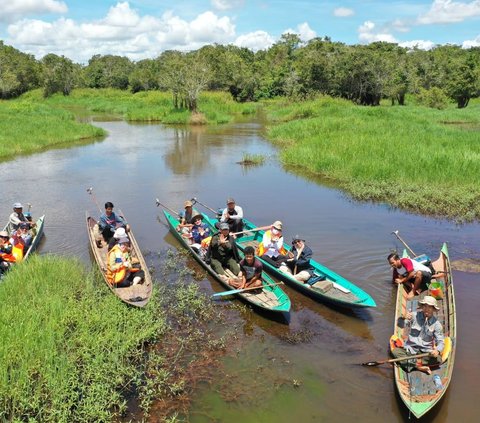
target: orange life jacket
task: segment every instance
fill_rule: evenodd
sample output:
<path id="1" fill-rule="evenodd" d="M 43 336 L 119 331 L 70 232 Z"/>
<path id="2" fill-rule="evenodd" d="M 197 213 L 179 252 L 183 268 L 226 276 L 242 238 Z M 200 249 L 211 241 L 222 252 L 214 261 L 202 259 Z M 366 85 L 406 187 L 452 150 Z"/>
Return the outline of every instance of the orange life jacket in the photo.
<path id="1" fill-rule="evenodd" d="M 117 243 L 108 253 L 108 257 L 107 270 L 106 274 L 108 282 L 112 285 L 120 283 L 124 280 L 127 275 L 127 269 L 124 265 L 124 259 L 129 260 L 129 254 L 121 251 L 119 246 Z"/>
<path id="2" fill-rule="evenodd" d="M 266 249 L 263 243 L 263 239 L 258 246 L 257 249 L 257 256 L 262 256 L 266 251 Z M 283 246 L 283 244 L 280 250 L 279 249 L 279 254 L 284 255 L 288 254 L 287 253 L 287 252 Z M 271 235 L 271 230 L 267 230 L 265 233 L 271 241 L 272 233 Z"/>
<path id="3" fill-rule="evenodd" d="M 3 261 L 11 263 L 15 263 L 16 262 L 16 258 L 14 254 L 14 250 L 12 245 L 9 240 L 8 243 L 3 244 L 2 248 L 3 248 L 4 252 L 0 252 L 0 257 Z M 9 252 L 6 251 L 11 251 Z"/>

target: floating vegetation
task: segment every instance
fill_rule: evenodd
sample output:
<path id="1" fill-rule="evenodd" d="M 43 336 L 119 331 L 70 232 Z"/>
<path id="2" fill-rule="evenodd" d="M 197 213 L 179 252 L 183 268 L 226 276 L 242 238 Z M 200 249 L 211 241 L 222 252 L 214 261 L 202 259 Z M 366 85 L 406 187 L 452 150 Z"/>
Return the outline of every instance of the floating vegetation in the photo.
<path id="1" fill-rule="evenodd" d="M 256 166 L 263 165 L 266 159 L 264 155 L 244 153 L 243 156 L 242 161 L 236 163 L 246 166 Z"/>

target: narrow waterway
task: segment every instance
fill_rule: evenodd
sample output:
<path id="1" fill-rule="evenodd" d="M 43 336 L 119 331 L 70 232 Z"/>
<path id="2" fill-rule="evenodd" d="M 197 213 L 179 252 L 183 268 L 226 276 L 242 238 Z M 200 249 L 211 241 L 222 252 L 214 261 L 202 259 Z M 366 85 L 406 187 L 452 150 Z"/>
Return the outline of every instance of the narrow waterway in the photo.
<path id="1" fill-rule="evenodd" d="M 189 418 L 190 422 L 208 422 L 375 421 L 405 421 L 408 414 L 395 393 L 391 369 L 386 366 L 375 368 L 362 367 L 357 363 L 387 358 L 387 342 L 393 327 L 395 292 L 390 282 L 390 270 L 385 258 L 391 250 L 404 248 L 390 233 L 396 228 L 415 252 L 425 252 L 435 259 L 443 242 L 448 241 L 452 261 L 480 257 L 480 224 L 457 225 L 452 222 L 404 213 L 384 205 L 352 202 L 346 195 L 321 181 L 288 172 L 279 165 L 274 148 L 262 138 L 262 121 L 246 121 L 214 128 L 177 128 L 158 125 L 138 125 L 117 121 L 95 123 L 110 132 L 105 140 L 70 148 L 53 150 L 0 163 L 1 193 L 0 215 L 7 220 L 13 202 L 31 203 L 33 215 L 46 214 L 45 237 L 38 251 L 79 257 L 90 264 L 85 218 L 85 210 L 97 216 L 105 201 L 111 201 L 124 212 L 148 261 L 170 248 L 182 249 L 158 218 L 162 213 L 155 205 L 155 198 L 175 210 L 181 209 L 184 200 L 194 197 L 213 208 L 223 207 L 227 197 L 235 197 L 248 219 L 261 226 L 280 219 L 283 223 L 286 240 L 296 233 L 304 236 L 316 259 L 352 281 L 371 294 L 377 303 L 377 308 L 359 312 L 343 312 L 312 300 L 287 287 L 293 305 L 289 324 L 274 321 L 253 311 L 230 310 L 239 334 L 234 346 L 236 353 L 225 358 L 223 367 L 213 377 L 213 382 L 199 386 L 195 392 Z M 478 274 L 454 271 L 457 310 L 458 342 L 453 381 L 443 400 L 423 421 L 447 422 L 455 420 L 471 421 L 480 409 L 476 396 L 480 369 L 474 355 L 480 348 L 477 324 L 480 319 L 480 283 Z M 266 164 L 258 167 L 243 167 L 237 163 L 245 152 L 267 156 Z M 199 281 L 206 294 L 221 289 L 214 280 Z M 87 195 L 88 187 L 93 187 L 94 197 Z M 229 308 L 229 303 L 221 302 L 217 306 Z"/>

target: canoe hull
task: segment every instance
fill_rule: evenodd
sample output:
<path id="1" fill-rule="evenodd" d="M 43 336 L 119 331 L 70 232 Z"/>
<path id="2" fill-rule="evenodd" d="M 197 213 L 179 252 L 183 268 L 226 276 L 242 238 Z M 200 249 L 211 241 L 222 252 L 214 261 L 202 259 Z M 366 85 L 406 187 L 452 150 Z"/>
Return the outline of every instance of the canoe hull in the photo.
<path id="1" fill-rule="evenodd" d="M 432 263 L 436 271 L 444 272 L 443 283 L 443 299 L 437 299 L 440 309 L 437 313 L 437 317 L 443 327 L 445 336 L 450 338 L 451 347 L 448 359 L 437 368 L 433 368 L 431 376 L 418 371 L 406 372 L 398 365 L 394 366 L 394 374 L 395 384 L 400 397 L 408 409 L 418 418 L 422 417 L 438 403 L 444 395 L 451 381 L 455 358 L 456 340 L 456 314 L 453 282 L 447 245 L 445 243 L 440 252 L 439 258 Z M 428 290 L 416 296 L 411 300 L 407 300 L 405 290 L 401 284 L 397 289 L 397 297 L 394 327 L 394 335 L 405 339 L 408 334 L 402 323 L 401 315 L 406 311 L 415 311 L 419 300 L 428 294 Z M 437 392 L 433 380 L 433 375 L 438 375 L 441 379 L 444 388 Z"/>
<path id="2" fill-rule="evenodd" d="M 263 291 L 264 295 L 268 295 L 271 299 L 267 301 L 263 300 L 262 294 L 254 294 L 250 292 L 246 292 L 233 294 L 245 302 L 259 309 L 269 312 L 284 314 L 289 312 L 291 307 L 291 303 L 289 298 L 283 290 L 278 286 L 273 284 L 275 283 L 265 272 L 262 276 L 264 286 Z M 224 287 L 228 290 L 233 290 L 232 286 L 222 279 L 219 276 L 186 241 L 176 229 L 179 222 L 170 214 L 163 210 L 171 232 L 175 237 L 193 256 L 202 267 Z M 275 296 L 275 301 L 271 298 Z M 209 223 L 206 219 L 205 223 Z"/>
<path id="3" fill-rule="evenodd" d="M 326 292 L 316 288 L 312 288 L 290 276 L 264 260 L 260 259 L 266 271 L 302 293 L 319 302 L 325 302 L 338 307 L 349 308 L 361 308 L 376 307 L 376 303 L 370 295 L 357 286 L 325 266 L 312 259 L 310 263 L 314 269 L 316 274 L 325 276 L 325 280 L 332 283 L 332 287 Z M 248 233 L 237 239 L 237 247 L 243 251 L 248 244 L 256 248 L 261 241 L 265 231 L 257 231 Z M 256 226 L 244 218 L 245 226 L 244 230 L 252 229 Z M 285 250 L 290 251 L 291 247 L 284 243 Z M 211 219 L 204 215 L 213 224 L 219 220 Z"/>
<path id="4" fill-rule="evenodd" d="M 137 258 L 142 269 L 145 273 L 145 279 L 143 283 L 128 287 L 122 288 L 118 288 L 111 286 L 106 277 L 107 261 L 107 247 L 104 242 L 100 249 L 96 244 L 94 234 L 94 227 L 98 221 L 86 213 L 86 222 L 90 245 L 93 255 L 104 280 L 111 292 L 124 302 L 135 307 L 143 307 L 147 304 L 151 297 L 153 290 L 152 280 L 150 272 L 134 236 L 131 230 L 128 234 L 131 245 L 131 256 Z"/>

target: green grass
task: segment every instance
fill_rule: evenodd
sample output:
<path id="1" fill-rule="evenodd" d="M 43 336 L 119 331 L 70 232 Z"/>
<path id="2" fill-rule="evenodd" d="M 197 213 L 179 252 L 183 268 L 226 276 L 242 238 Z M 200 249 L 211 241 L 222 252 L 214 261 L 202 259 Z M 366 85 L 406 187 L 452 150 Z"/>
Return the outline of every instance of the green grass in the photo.
<path id="1" fill-rule="evenodd" d="M 105 131 L 89 124 L 82 123 L 75 121 L 75 115 L 99 115 L 139 122 L 160 122 L 166 124 L 220 124 L 232 121 L 236 115 L 243 115 L 255 113 L 258 105 L 236 103 L 227 92 L 206 92 L 201 95 L 198 102 L 199 114 L 194 114 L 184 109 L 174 109 L 171 94 L 157 91 L 141 92 L 135 94 L 125 91 L 110 89 L 75 89 L 69 97 L 57 94 L 47 99 L 43 98 L 41 90 L 34 90 L 24 94 L 21 98 L 7 101 L 0 101 L 0 159 L 7 159 L 20 154 L 29 154 L 53 147 L 70 146 L 75 143 L 86 142 L 106 135 Z"/>
<path id="2" fill-rule="evenodd" d="M 97 138 L 106 134 L 103 130 L 87 124 L 76 122 L 72 113 L 62 109 L 54 108 L 43 102 L 34 102 L 22 99 L 9 101 L 0 101 L 0 158 L 9 158 L 21 154 L 28 154 L 40 151 L 53 146 L 63 146 Z"/>
<path id="3" fill-rule="evenodd" d="M 171 94 L 167 92 L 152 91 L 133 93 L 127 91 L 108 89 L 76 89 L 68 96 L 57 94 L 46 100 L 42 99 L 41 92 L 37 90 L 23 95 L 22 99 L 28 99 L 34 102 L 43 101 L 50 106 L 63 107 L 77 107 L 81 106 L 93 113 L 112 114 L 128 121 L 159 122 L 167 124 L 189 124 L 192 115 L 187 109 L 174 109 Z M 236 103 L 227 92 L 206 92 L 201 94 L 198 103 L 198 112 L 205 116 L 205 124 L 217 124 L 230 122 L 235 115 L 255 113 L 257 105 Z"/>
<path id="4" fill-rule="evenodd" d="M 138 403 L 147 413 L 153 399 L 161 399 L 161 404 L 168 404 L 169 398 L 176 399 L 181 391 L 186 399 L 189 385 L 188 377 L 178 369 L 190 366 L 203 351 L 211 351 L 214 357 L 223 345 L 202 330 L 204 320 L 208 326 L 217 318 L 215 308 L 198 292 L 197 285 L 178 282 L 174 289 L 170 286 L 156 287 L 150 303 L 142 309 L 127 306 L 112 295 L 99 276 L 93 273 L 87 273 L 77 260 L 48 256 L 31 256 L 28 262 L 18 264 L 0 283 L 0 334 L 2 341 L 0 347 L 0 421 L 74 422 L 92 422 L 117 420 L 126 410 L 127 397 L 136 397 Z M 168 348 L 153 347 L 152 343 L 168 339 Z M 178 257 L 170 257 L 168 261 L 179 263 Z M 156 406 L 156 412 L 161 413 L 161 407 Z"/>
<path id="5" fill-rule="evenodd" d="M 244 153 L 240 162 L 241 164 L 254 166 L 258 166 L 264 164 L 266 159 L 264 155 L 258 154 L 256 154 Z"/>
<path id="6" fill-rule="evenodd" d="M 268 131 L 268 137 L 283 148 L 279 157 L 284 164 L 318 174 L 335 181 L 356 199 L 385 202 L 407 210 L 462 220 L 478 220 L 480 216 L 480 195 L 477 189 L 480 172 L 480 100 L 472 101 L 468 108 L 460 110 L 453 106 L 441 111 L 418 106 L 396 106 L 366 107 L 356 106 L 346 101 L 326 97 L 303 103 L 290 103 L 283 101 L 270 102 L 266 106 L 271 124 Z"/>

